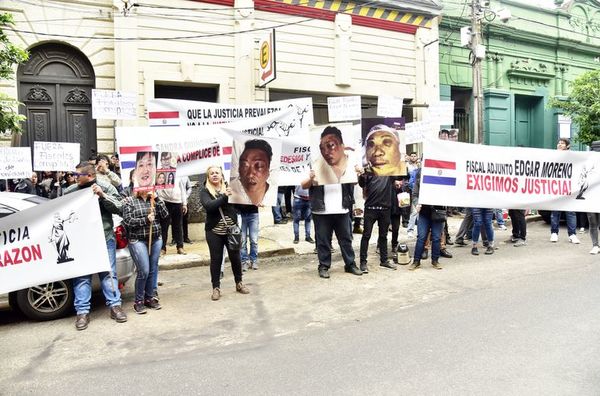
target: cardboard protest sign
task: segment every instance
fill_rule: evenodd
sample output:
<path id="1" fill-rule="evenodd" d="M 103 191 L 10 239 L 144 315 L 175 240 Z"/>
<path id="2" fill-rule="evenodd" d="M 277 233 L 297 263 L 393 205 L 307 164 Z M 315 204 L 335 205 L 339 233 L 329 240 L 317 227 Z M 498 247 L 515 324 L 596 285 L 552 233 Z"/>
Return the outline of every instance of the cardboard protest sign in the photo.
<path id="1" fill-rule="evenodd" d="M 163 189 L 169 189 L 174 188 L 175 184 L 175 180 L 177 163 L 177 152 L 162 151 L 164 152 L 160 152 L 159 159 L 158 168 L 156 171 L 156 181 L 155 188 L 156 190 Z"/>
<path id="2" fill-rule="evenodd" d="M 311 127 L 311 137 L 312 169 L 315 173 L 314 183 L 318 185 L 346 183 L 356 183 L 357 179 L 356 166 L 361 166 L 360 128 L 360 124 L 353 125 L 352 123 L 342 123 Z"/>
<path id="3" fill-rule="evenodd" d="M 435 137 L 439 130 L 438 126 L 433 124 L 428 121 L 414 121 L 416 122 L 406 123 L 405 128 L 406 144 L 414 144 L 423 142 L 426 139 L 431 139 Z"/>
<path id="4" fill-rule="evenodd" d="M 382 117 L 402 117 L 403 102 L 403 98 L 389 95 L 381 95 L 378 97 L 377 110 L 377 116 Z"/>
<path id="5" fill-rule="evenodd" d="M 97 196 L 92 193 L 91 189 L 83 189 L 0 219 L 0 294 L 60 280 L 70 279 L 79 276 L 106 271 L 110 271 L 110 267 Z"/>
<path id="6" fill-rule="evenodd" d="M 358 120 L 362 119 L 361 100 L 361 96 L 342 96 L 338 97 L 327 97 L 328 107 L 328 116 L 329 122 L 334 122 Z"/>
<path id="7" fill-rule="evenodd" d="M 34 170 L 39 171 L 75 171 L 76 167 L 80 161 L 80 143 L 48 142 L 34 141 Z"/>
<path id="8" fill-rule="evenodd" d="M 600 198 L 600 152 L 579 152 L 543 149 L 489 146 L 447 141 L 436 139 L 425 140 L 423 147 L 423 161 L 419 203 L 439 205 L 489 208 L 536 209 L 587 212 L 597 212 L 597 203 Z"/>
<path id="9" fill-rule="evenodd" d="M 242 135 L 234 139 L 233 145 L 232 166 L 230 181 L 230 185 L 233 194 L 229 198 L 229 203 L 246 204 L 260 206 L 276 206 L 279 171 L 279 162 L 281 154 L 281 140 L 272 138 L 249 138 Z"/>
<path id="10" fill-rule="evenodd" d="M 367 118 L 362 120 L 362 141 L 363 145 L 362 150 L 364 168 L 378 176 L 403 176 L 407 174 L 406 168 L 406 164 L 403 157 L 406 153 L 406 145 L 404 137 L 404 118 Z"/>
<path id="11" fill-rule="evenodd" d="M 429 122 L 436 127 L 447 125 L 449 126 L 454 124 L 454 101 L 441 101 L 435 102 L 429 104 L 428 108 L 425 110 L 423 119 Z"/>
<path id="12" fill-rule="evenodd" d="M 30 178 L 32 174 L 31 152 L 29 147 L 0 147 L 0 179 L 11 179 Z"/>
<path id="13" fill-rule="evenodd" d="M 106 90 L 92 89 L 92 119 L 109 119 L 116 120 L 137 119 L 137 93 L 117 90 Z"/>
<path id="14" fill-rule="evenodd" d="M 136 153 L 136 161 L 133 180 L 133 192 L 144 191 L 153 191 L 155 186 L 158 152 L 154 151 L 140 151 Z"/>

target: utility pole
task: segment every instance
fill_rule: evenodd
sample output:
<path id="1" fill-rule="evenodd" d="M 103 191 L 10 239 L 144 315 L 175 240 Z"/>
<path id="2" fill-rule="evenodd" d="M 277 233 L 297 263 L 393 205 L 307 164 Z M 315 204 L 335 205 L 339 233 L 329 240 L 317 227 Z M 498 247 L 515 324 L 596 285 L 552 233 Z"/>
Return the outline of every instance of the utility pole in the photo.
<path id="1" fill-rule="evenodd" d="M 472 0 L 471 29 L 472 76 L 473 94 L 473 103 L 474 107 L 473 111 L 474 141 L 475 144 L 483 144 L 483 104 L 482 61 L 485 49 L 482 45 L 481 28 L 481 16 L 482 11 L 480 5 L 480 0 Z"/>

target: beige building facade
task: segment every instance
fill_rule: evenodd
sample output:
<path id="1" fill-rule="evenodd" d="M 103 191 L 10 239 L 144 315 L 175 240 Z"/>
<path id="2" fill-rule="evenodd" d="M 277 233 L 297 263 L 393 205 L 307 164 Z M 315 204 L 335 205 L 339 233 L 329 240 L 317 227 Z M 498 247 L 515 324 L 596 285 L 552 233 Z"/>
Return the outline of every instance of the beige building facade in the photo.
<path id="1" fill-rule="evenodd" d="M 439 100 L 438 7 L 437 3 L 389 2 L 350 3 L 337 1 L 261 0 L 158 1 L 148 0 L 137 6 L 130 1 L 114 0 L 61 1 L 5 0 L 0 6 L 0 12 L 11 12 L 16 22 L 14 28 L 5 30 L 12 42 L 29 50 L 32 58 L 15 70 L 15 81 L 0 81 L 0 90 L 18 98 L 24 105 L 20 112 L 28 116 L 22 137 L 7 137 L 3 144 L 31 145 L 32 141 L 73 141 L 82 143 L 82 159 L 94 150 L 107 153 L 114 151 L 114 126 L 147 126 L 146 101 L 158 97 L 231 103 L 243 103 L 312 96 L 317 124 L 327 122 L 326 100 L 328 96 L 361 95 L 364 116 L 375 116 L 377 96 L 392 95 L 405 98 L 404 114 L 408 120 L 419 118 L 418 105 Z M 122 121 L 91 119 L 91 89 L 121 90 L 135 93 L 138 99 L 137 119 Z M 273 29 L 276 33 L 276 79 L 264 87 L 258 87 L 258 41 Z"/>

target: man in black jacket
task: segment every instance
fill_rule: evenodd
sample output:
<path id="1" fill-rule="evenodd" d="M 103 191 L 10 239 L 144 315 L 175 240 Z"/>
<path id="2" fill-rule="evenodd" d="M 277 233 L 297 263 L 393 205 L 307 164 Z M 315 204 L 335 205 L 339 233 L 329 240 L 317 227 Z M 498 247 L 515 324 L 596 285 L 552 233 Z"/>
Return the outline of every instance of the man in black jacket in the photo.
<path id="1" fill-rule="evenodd" d="M 391 195 L 394 181 L 392 176 L 376 176 L 370 172 L 360 174 L 359 181 L 359 185 L 364 188 L 365 194 L 364 227 L 360 247 L 360 270 L 364 273 L 368 273 L 367 259 L 369 242 L 374 224 L 377 222 L 379 231 L 378 240 L 378 244 L 380 255 L 380 266 L 395 270 L 397 266 L 388 260 L 387 235 L 391 219 Z"/>
<path id="2" fill-rule="evenodd" d="M 339 244 L 345 267 L 345 272 L 351 273 L 355 275 L 363 275 L 355 263 L 355 255 L 352 245 L 352 234 L 350 212 L 354 200 L 353 195 L 353 184 L 334 184 L 322 186 L 315 185 L 315 172 L 311 169 L 309 178 L 301 183 L 302 188 L 309 189 L 312 215 L 315 225 L 315 231 L 318 257 L 319 261 L 318 271 L 321 278 L 330 278 L 329 271 L 331 264 L 331 239 L 334 231 Z"/>

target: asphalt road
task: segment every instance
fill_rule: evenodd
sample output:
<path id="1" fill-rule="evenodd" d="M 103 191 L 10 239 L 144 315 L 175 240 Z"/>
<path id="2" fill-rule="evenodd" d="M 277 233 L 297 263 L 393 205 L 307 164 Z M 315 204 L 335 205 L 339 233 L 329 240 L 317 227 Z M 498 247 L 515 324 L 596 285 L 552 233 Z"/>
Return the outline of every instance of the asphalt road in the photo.
<path id="1" fill-rule="evenodd" d="M 330 280 L 317 279 L 314 255 L 264 261 L 260 270 L 245 274 L 253 293 L 247 297 L 234 293 L 230 273 L 224 280 L 222 301 L 210 302 L 206 267 L 162 273 L 161 301 L 166 308 L 141 317 L 131 313 L 128 324 L 113 324 L 102 307 L 97 305 L 88 331 L 75 332 L 72 318 L 46 323 L 29 323 L 9 313 L 0 313 L 0 351 L 3 357 L 0 394 L 128 393 L 147 394 L 382 394 L 463 395 L 467 394 L 516 395 L 600 395 L 600 315 L 600 257 L 589 255 L 589 237 L 582 235 L 582 245 L 567 244 L 565 234 L 557 245 L 547 242 L 548 230 L 544 224 L 530 224 L 530 245 L 520 248 L 504 245 L 492 256 L 472 257 L 466 248 L 454 249 L 455 258 L 443 261 L 444 270 L 438 272 L 427 265 L 414 273 L 405 270 L 393 271 L 372 267 L 371 273 L 360 277 L 344 274 L 340 264 L 335 267 Z"/>

